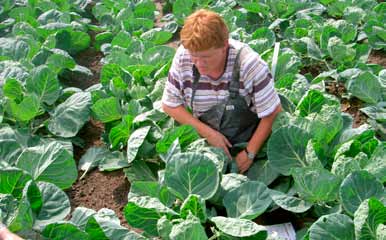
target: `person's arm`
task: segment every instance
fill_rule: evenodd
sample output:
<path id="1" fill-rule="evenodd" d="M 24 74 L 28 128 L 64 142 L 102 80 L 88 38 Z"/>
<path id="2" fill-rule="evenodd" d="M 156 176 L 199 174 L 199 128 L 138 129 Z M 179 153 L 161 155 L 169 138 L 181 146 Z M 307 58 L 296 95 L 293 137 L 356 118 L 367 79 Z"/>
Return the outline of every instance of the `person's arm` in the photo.
<path id="1" fill-rule="evenodd" d="M 269 136 L 272 130 L 272 126 L 275 119 L 278 113 L 282 111 L 281 105 L 278 105 L 274 111 L 269 115 L 261 119 L 256 130 L 248 143 L 247 147 L 246 148 L 250 153 L 257 154 L 260 149 L 266 140 Z M 248 170 L 251 165 L 254 161 L 249 159 L 246 152 L 245 151 L 241 151 L 236 157 L 236 162 L 240 172 L 243 173 L 247 170 Z"/>
<path id="2" fill-rule="evenodd" d="M 249 140 L 246 150 L 241 151 L 236 157 L 236 162 L 240 172 L 243 173 L 250 167 L 253 161 L 248 158 L 246 151 L 255 155 L 256 155 L 269 136 L 272 130 L 272 125 L 276 116 L 281 110 L 280 99 L 274 87 L 274 82 L 267 63 L 251 48 L 247 47 L 243 53 L 244 53 L 240 67 L 244 71 L 241 71 L 240 78 L 243 83 L 245 90 L 251 98 L 253 108 L 260 119 L 260 121 L 253 135 Z"/>
<path id="3" fill-rule="evenodd" d="M 206 139 L 210 145 L 224 149 L 225 153 L 231 158 L 230 152 L 227 148 L 232 146 L 226 137 L 219 132 L 213 129 L 190 114 L 182 105 L 175 107 L 170 107 L 163 103 L 162 105 L 163 110 L 171 117 L 181 124 L 191 125 L 196 129 L 200 136 Z"/>
<path id="4" fill-rule="evenodd" d="M 3 225 L 0 221 L 0 240 L 23 240 L 23 239 L 8 230 L 5 225 Z"/>
<path id="5" fill-rule="evenodd" d="M 182 88 L 183 84 L 181 71 L 182 67 L 180 61 L 184 53 L 184 50 L 182 46 L 180 46 L 177 51 L 174 57 L 172 65 L 169 70 L 168 78 L 165 86 L 162 98 L 162 107 L 164 112 L 181 124 L 191 125 L 196 129 L 200 136 L 206 139 L 210 145 L 217 147 L 222 148 L 229 157 L 231 158 L 228 148 L 232 146 L 229 141 L 219 132 L 213 129 L 207 125 L 196 118 L 183 107 L 183 97 L 184 99 Z"/>

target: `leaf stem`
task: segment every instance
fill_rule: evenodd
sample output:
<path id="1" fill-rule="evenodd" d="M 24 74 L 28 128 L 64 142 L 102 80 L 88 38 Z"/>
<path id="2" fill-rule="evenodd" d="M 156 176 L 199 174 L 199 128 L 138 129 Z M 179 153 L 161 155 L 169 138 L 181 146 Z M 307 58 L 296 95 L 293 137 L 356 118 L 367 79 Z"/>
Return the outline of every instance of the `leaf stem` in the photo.
<path id="1" fill-rule="evenodd" d="M 207 240 L 211 240 L 218 239 L 220 236 L 220 232 L 218 231 L 213 227 L 211 227 L 211 229 L 214 235 L 213 235 Z"/>
<path id="2" fill-rule="evenodd" d="M 216 233 L 207 240 L 210 240 L 218 239 L 218 237 L 219 237 Z"/>
<path id="3" fill-rule="evenodd" d="M 329 71 L 333 70 L 330 66 L 326 60 L 321 61 L 326 65 Z"/>

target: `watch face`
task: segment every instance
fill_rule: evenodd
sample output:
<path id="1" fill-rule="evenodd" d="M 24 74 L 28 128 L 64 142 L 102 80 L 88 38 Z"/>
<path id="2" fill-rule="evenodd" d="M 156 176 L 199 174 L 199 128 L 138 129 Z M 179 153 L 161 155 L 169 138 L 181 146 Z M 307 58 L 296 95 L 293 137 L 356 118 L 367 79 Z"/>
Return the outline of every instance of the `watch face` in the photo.
<path id="1" fill-rule="evenodd" d="M 245 148 L 244 150 L 247 155 L 248 159 L 253 160 L 254 160 L 255 156 L 256 155 L 250 152 Z"/>

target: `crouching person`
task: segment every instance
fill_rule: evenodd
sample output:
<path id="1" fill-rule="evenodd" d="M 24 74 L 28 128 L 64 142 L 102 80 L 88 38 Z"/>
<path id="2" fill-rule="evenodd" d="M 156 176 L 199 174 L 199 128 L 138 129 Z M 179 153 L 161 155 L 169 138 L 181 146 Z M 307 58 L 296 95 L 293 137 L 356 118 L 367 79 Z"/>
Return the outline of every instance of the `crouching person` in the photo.
<path id="1" fill-rule="evenodd" d="M 172 63 L 162 98 L 163 110 L 179 123 L 193 126 L 198 132 L 211 146 L 222 148 L 231 159 L 230 150 L 235 143 L 247 142 L 247 147 L 236 154 L 235 159 L 239 170 L 242 174 L 250 167 L 256 155 L 271 132 L 272 125 L 276 116 L 281 110 L 280 100 L 274 88 L 273 80 L 266 63 L 260 58 L 259 54 L 254 51 L 246 44 L 229 38 L 229 32 L 223 19 L 216 13 L 206 10 L 198 10 L 187 18 L 180 34 L 181 45 L 177 50 Z"/>

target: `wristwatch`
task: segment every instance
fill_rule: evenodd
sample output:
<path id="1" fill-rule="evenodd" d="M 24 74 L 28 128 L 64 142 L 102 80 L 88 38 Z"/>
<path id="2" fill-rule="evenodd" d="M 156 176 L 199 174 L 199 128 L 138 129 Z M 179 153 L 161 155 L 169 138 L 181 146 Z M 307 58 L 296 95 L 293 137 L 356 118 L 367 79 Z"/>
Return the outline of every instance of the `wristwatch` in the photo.
<path id="1" fill-rule="evenodd" d="M 244 149 L 247 155 L 248 159 L 252 160 L 253 161 L 256 155 L 256 154 L 253 153 L 248 151 L 246 147 L 245 149 Z"/>

